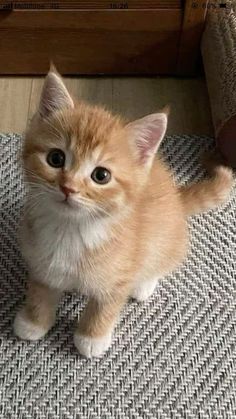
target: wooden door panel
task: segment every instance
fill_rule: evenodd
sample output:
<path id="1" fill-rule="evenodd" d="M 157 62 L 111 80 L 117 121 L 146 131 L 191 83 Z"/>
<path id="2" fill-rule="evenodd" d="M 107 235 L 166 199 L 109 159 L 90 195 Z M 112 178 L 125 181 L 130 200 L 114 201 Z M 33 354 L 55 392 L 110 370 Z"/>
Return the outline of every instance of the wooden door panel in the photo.
<path id="1" fill-rule="evenodd" d="M 175 9 L 173 10 L 161 10 L 143 11 L 137 10 L 117 11 L 26 11 L 0 12 L 0 49 L 1 61 L 0 74 L 43 74 L 48 70 L 49 61 L 53 60 L 64 74 L 167 74 L 175 68 L 177 59 L 179 37 L 182 19 L 182 10 Z"/>
<path id="2" fill-rule="evenodd" d="M 53 1 L 41 0 L 37 2 L 30 0 L 7 1 L 1 0 L 0 5 L 0 74 L 45 74 L 48 69 L 50 60 L 53 60 L 63 74 L 77 74 L 86 75 L 101 74 L 152 75 L 157 74 L 170 75 L 181 74 L 187 75 L 194 74 L 199 53 L 199 45 L 204 24 L 207 0 L 199 0 L 197 10 L 193 6 L 197 4 L 191 0 L 129 0 L 121 2 L 102 0 L 59 0 Z M 1 10 L 4 4 L 9 6 L 9 10 Z M 38 10 L 35 10 L 37 4 Z"/>

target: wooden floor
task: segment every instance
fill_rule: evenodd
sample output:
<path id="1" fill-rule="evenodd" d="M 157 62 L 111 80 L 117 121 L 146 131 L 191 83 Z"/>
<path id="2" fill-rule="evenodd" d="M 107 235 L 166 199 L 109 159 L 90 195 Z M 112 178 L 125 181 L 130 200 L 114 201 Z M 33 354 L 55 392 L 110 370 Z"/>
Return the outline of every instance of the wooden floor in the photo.
<path id="1" fill-rule="evenodd" d="M 129 118 L 135 118 L 156 111 L 167 104 L 171 104 L 171 113 L 169 119 L 169 123 L 168 134 L 194 134 L 213 135 L 213 131 L 208 96 L 204 79 L 146 78 L 103 78 L 66 78 L 66 84 L 72 93 L 79 98 L 87 100 L 93 103 L 99 103 L 104 105 L 115 112 L 119 112 Z M 43 78 L 15 77 L 0 77 L 0 132 L 11 132 L 22 133 L 25 129 L 28 120 L 36 110 L 39 97 L 43 82 Z"/>

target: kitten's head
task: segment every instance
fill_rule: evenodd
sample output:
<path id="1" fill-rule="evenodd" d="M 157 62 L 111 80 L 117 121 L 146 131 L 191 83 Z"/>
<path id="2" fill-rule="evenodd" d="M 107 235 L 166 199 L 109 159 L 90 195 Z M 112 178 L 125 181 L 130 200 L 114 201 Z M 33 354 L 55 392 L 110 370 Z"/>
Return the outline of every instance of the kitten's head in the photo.
<path id="1" fill-rule="evenodd" d="M 120 117 L 114 116 L 102 108 L 75 102 L 70 95 L 59 74 L 53 70 L 47 75 L 42 93 L 38 111 L 32 120 L 26 133 L 23 156 L 25 170 L 30 189 L 31 196 L 35 201 L 35 205 L 47 208 L 51 211 L 55 211 L 66 216 L 91 217 L 120 214 L 131 206 L 140 189 L 145 187 L 156 151 L 165 134 L 167 123 L 167 113 L 156 113 L 126 124 Z"/>

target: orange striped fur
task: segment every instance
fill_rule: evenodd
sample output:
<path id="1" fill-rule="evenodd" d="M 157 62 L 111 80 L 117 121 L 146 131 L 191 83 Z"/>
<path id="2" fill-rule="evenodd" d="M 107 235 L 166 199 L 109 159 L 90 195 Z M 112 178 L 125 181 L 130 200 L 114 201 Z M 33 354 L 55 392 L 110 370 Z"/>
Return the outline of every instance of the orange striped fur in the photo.
<path id="1" fill-rule="evenodd" d="M 74 101 L 69 94 L 60 76 L 52 70 L 46 78 L 39 109 L 30 124 L 26 133 L 23 154 L 23 161 L 29 189 L 22 229 L 22 251 L 29 267 L 29 289 L 25 307 L 17 314 L 14 327 L 17 335 L 26 339 L 39 339 L 47 332 L 54 322 L 56 305 L 62 292 L 74 289 L 87 295 L 89 299 L 88 304 L 76 327 L 75 344 L 82 354 L 89 357 L 101 355 L 110 345 L 112 331 L 123 306 L 130 296 L 144 301 L 154 291 L 157 280 L 173 270 L 183 261 L 187 250 L 187 236 L 186 215 L 201 209 L 206 209 L 225 200 L 232 184 L 231 170 L 221 167 L 213 180 L 185 188 L 178 188 L 174 183 L 169 169 L 155 154 L 166 130 L 167 116 L 166 110 L 130 123 L 102 108 Z M 51 149 L 61 149 L 66 155 L 65 167 L 53 168 L 47 162 L 47 156 Z M 92 170 L 98 166 L 107 168 L 111 174 L 111 181 L 104 185 L 96 184 L 91 177 Z M 63 196 L 62 188 L 74 191 L 67 197 Z"/>

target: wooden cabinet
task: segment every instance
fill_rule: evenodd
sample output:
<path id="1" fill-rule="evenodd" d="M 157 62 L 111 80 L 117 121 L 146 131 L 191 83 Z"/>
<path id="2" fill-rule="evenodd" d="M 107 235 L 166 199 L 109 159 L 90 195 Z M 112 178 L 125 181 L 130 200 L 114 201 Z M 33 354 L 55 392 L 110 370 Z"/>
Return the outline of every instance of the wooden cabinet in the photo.
<path id="1" fill-rule="evenodd" d="M 88 75 L 97 74 L 116 75 L 193 74 L 196 70 L 196 62 L 199 51 L 199 43 L 204 22 L 205 11 L 204 7 L 194 8 L 193 1 L 172 0 L 112 1 L 49 1 L 45 0 L 33 1 L 25 1 L 19 0 L 15 2 L 1 1 L 0 8 L 0 74 L 43 74 L 47 72 L 50 60 L 54 61 L 61 73 L 66 74 L 81 74 Z"/>

